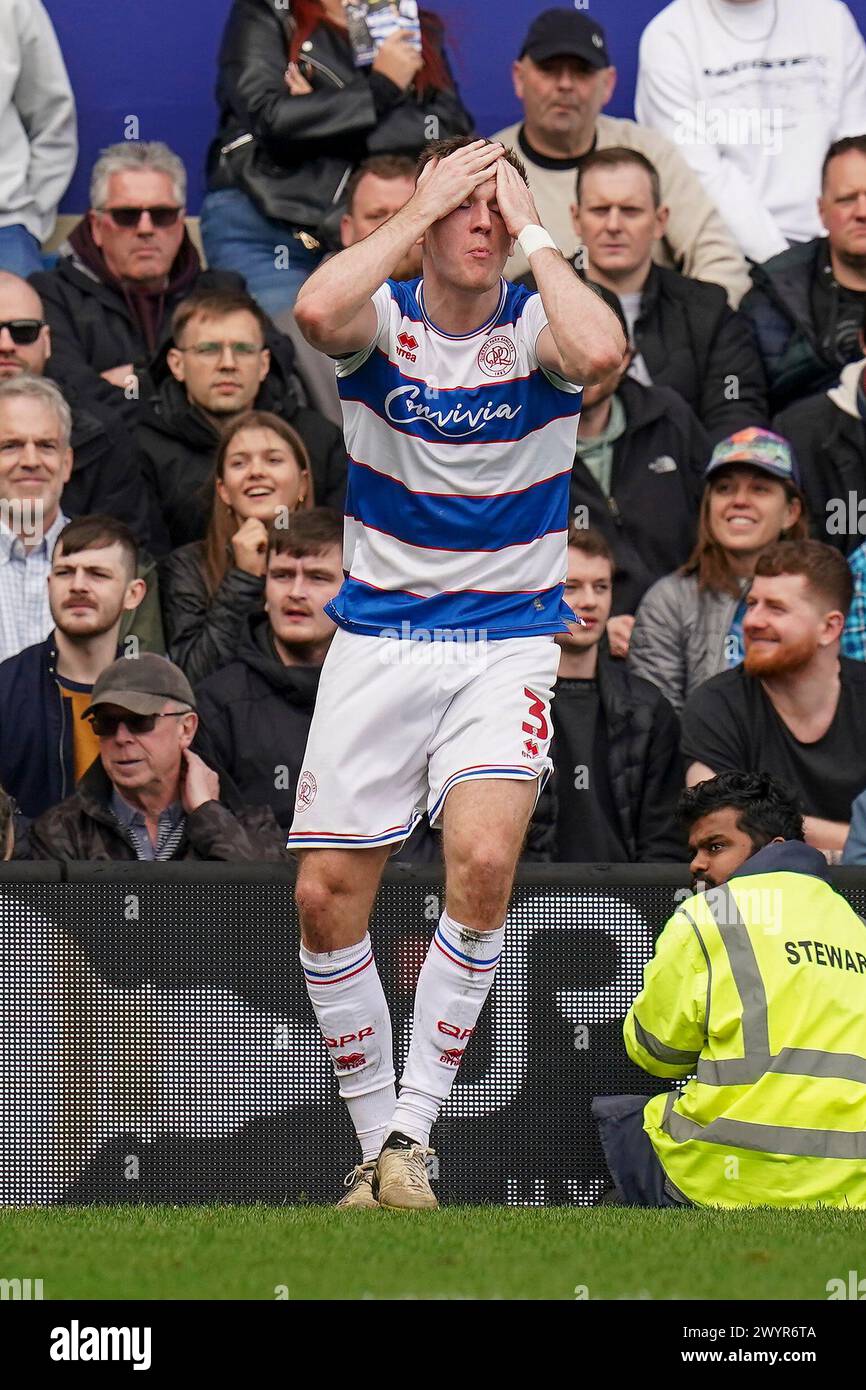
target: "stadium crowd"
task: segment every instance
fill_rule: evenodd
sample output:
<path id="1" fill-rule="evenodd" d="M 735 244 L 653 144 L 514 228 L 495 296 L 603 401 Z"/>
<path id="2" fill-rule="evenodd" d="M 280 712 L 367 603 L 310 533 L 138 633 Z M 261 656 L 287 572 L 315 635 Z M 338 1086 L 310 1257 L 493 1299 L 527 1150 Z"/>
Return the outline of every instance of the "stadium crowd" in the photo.
<path id="1" fill-rule="evenodd" d="M 89 207 L 55 258 L 41 253 L 77 159 L 74 99 L 54 32 L 39 0 L 27 0 L 0 19 L 20 68 L 0 92 L 0 780 L 13 802 L 16 858 L 263 859 L 283 857 L 321 668 L 336 626 L 325 610 L 343 583 L 341 544 L 348 466 L 332 362 L 305 342 L 291 312 L 301 285 L 326 256 L 371 234 L 413 196 L 416 160 L 428 140 L 476 133 L 453 76 L 442 21 L 425 11 L 420 49 L 394 34 L 368 68 L 355 67 L 341 0 L 234 0 L 218 57 L 219 127 L 209 153 L 199 252 L 186 223 L 186 168 L 166 142 L 110 144 L 92 167 Z M 674 0 L 644 31 L 634 121 L 604 115 L 617 81 L 611 38 L 585 12 L 554 7 L 514 37 L 513 81 L 523 120 L 491 135 L 523 159 L 541 218 L 562 252 L 620 318 L 630 348 L 620 368 L 586 390 L 572 468 L 566 599 L 584 623 L 563 636 L 553 715 L 555 772 L 540 795 L 524 852 L 534 862 L 684 862 L 690 854 L 676 812 L 682 789 L 721 772 L 760 771 L 788 785 L 802 806 L 807 842 L 834 861 L 866 862 L 866 69 L 866 43 L 841 0 L 812 0 L 805 44 L 833 75 L 817 93 L 808 75 L 784 88 L 784 130 L 740 127 L 755 98 L 747 72 L 766 6 L 729 3 L 721 40 L 704 0 Z M 398 855 L 428 863 L 440 855 L 438 835 L 422 824 Z M 533 287 L 528 261 L 518 250 L 505 275 Z M 419 276 L 420 254 L 408 256 L 395 279 Z"/>

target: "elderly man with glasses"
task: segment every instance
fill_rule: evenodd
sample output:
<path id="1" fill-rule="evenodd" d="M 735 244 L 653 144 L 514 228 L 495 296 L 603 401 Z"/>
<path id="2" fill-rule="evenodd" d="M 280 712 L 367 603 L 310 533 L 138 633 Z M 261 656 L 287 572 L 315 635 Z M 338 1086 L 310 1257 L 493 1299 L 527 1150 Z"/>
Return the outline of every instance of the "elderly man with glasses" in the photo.
<path id="1" fill-rule="evenodd" d="M 270 808 L 244 805 L 226 775 L 215 771 L 190 749 L 199 723 L 193 690 L 178 667 L 153 653 L 136 658 L 121 657 L 105 669 L 94 685 L 90 702 L 81 718 L 89 718 L 99 745 L 99 755 L 79 782 L 74 794 L 40 816 L 30 827 L 29 858 L 54 860 L 179 860 L 230 861 L 287 859 L 281 832 Z"/>

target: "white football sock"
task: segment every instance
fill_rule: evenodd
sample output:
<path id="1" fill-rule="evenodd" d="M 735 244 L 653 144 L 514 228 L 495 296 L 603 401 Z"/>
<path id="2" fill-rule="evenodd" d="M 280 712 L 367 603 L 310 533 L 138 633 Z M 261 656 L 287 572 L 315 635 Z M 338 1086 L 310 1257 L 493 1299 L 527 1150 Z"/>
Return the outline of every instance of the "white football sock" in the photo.
<path id="1" fill-rule="evenodd" d="M 399 1100 L 387 1126 L 387 1135 L 398 1131 L 427 1146 L 433 1123 L 451 1090 L 460 1063 L 494 979 L 504 940 L 504 927 L 488 932 L 476 932 L 464 927 L 443 913 L 420 973 L 415 995 L 413 1032 L 408 1057 L 401 1080 Z"/>
<path id="2" fill-rule="evenodd" d="M 369 933 L 356 945 L 329 953 L 314 954 L 301 945 L 300 956 L 308 993 L 338 1079 L 340 1096 L 345 1100 L 362 1149 L 363 1162 L 378 1156 L 396 1099 L 391 1020 L 374 960 Z"/>

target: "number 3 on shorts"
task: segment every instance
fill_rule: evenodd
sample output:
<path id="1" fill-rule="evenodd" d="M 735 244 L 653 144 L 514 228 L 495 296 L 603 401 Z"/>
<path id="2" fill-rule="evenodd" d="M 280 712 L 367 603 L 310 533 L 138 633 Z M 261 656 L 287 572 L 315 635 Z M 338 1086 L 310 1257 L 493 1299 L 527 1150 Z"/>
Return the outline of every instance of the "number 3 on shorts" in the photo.
<path id="1" fill-rule="evenodd" d="M 523 732 L 530 734 L 542 741 L 547 740 L 549 731 L 544 701 L 528 688 L 524 686 L 524 694 L 530 703 L 529 712 L 530 716 L 538 719 L 539 723 L 537 727 L 525 720 L 522 724 Z"/>

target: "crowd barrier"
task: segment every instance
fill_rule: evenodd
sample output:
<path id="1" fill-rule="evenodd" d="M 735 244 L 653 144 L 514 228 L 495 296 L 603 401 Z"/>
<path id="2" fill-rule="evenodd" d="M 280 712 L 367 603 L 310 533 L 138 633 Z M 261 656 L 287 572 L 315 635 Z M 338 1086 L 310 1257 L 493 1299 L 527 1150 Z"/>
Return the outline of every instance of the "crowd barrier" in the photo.
<path id="1" fill-rule="evenodd" d="M 345 1172 L 356 1161 L 354 1138 L 308 1001 L 299 967 L 292 865 L 112 864 L 0 865 L 0 1204 L 332 1202 Z M 685 867 L 572 866 L 522 868 L 515 890 L 499 976 L 434 1136 L 433 1172 L 442 1201 L 520 1205 L 593 1204 L 605 1185 L 604 1167 L 589 1110 L 594 1094 L 653 1092 L 666 1086 L 635 1068 L 625 1056 L 620 1028 L 660 929 L 686 891 Z M 443 882 L 435 870 L 391 867 L 380 891 L 371 927 L 378 965 L 392 1010 L 398 1075 L 407 1052 L 414 984 L 442 905 Z M 859 913 L 866 911 L 866 870 L 840 869 L 833 880 Z"/>

